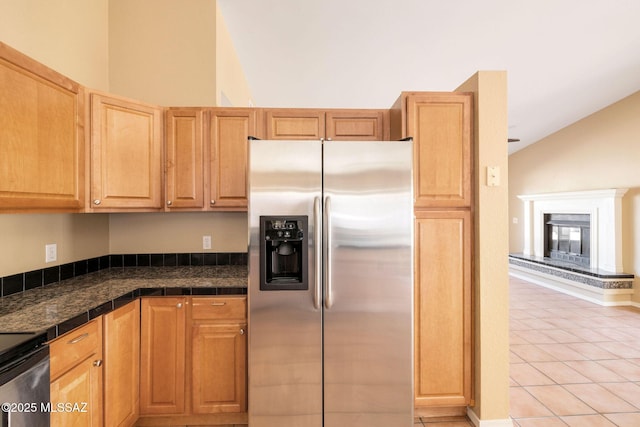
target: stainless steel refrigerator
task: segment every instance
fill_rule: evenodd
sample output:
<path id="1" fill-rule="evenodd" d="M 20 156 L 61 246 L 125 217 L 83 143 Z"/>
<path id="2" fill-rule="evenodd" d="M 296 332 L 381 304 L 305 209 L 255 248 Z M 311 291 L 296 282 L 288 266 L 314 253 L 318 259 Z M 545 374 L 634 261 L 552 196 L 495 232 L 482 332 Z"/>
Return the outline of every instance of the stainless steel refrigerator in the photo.
<path id="1" fill-rule="evenodd" d="M 412 145 L 410 141 L 391 142 L 295 141 L 251 140 L 249 154 L 249 297 L 248 404 L 249 427 L 411 427 L 413 423 L 413 274 Z"/>

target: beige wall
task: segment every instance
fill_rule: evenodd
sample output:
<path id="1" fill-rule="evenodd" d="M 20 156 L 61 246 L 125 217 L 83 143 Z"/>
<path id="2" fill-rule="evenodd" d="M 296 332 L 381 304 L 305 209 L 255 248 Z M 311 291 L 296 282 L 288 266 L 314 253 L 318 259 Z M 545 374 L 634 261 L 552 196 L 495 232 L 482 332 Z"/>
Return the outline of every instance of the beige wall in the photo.
<path id="1" fill-rule="evenodd" d="M 89 215 L 83 214 L 2 214 L 0 218 L 0 277 L 95 257 L 108 254 L 109 236 L 109 220 L 108 215 L 102 214 Z M 49 264 L 45 263 L 45 244 L 57 244 L 57 261 Z"/>
<path id="2" fill-rule="evenodd" d="M 475 113 L 474 120 L 474 181 L 475 185 L 474 244 L 474 274 L 475 334 L 474 338 L 475 376 L 475 405 L 472 410 L 481 420 L 501 420 L 500 425 L 509 418 L 509 333 L 508 244 L 507 209 L 508 203 L 507 112 L 507 81 L 506 72 L 494 71 L 480 71 L 455 90 L 474 92 Z M 500 169 L 502 179 L 499 186 L 491 187 L 486 186 L 486 170 L 489 165 Z"/>
<path id="3" fill-rule="evenodd" d="M 186 213 L 175 213 L 136 214 L 111 214 L 109 219 L 110 225 L 109 251 L 113 254 L 126 253 L 159 253 L 182 252 L 246 252 L 248 243 L 247 218 L 246 213 L 225 212 L 215 213 L 204 212 Z M 212 237 L 212 250 L 203 251 L 202 238 L 205 234 Z"/>
<path id="4" fill-rule="evenodd" d="M 640 91 L 526 148 L 515 153 L 509 157 L 509 202 L 510 252 L 523 252 L 523 203 L 516 195 L 568 191 L 614 188 L 631 188 L 623 199 L 623 266 L 625 272 L 640 276 L 640 172 Z M 640 303 L 640 281 L 637 277 L 634 284 L 634 301 Z M 517 218 L 518 224 L 513 224 L 513 218 Z"/>
<path id="5" fill-rule="evenodd" d="M 40 0 L 1 0 L 0 5 L 0 40 L 17 50 L 48 66 L 85 86 L 101 90 L 108 90 L 108 0 L 68 0 L 62 1 Z"/>
<path id="6" fill-rule="evenodd" d="M 250 105 L 251 95 L 234 47 L 218 6 L 216 0 L 191 0 L 187 2 L 174 0 L 109 0 L 109 65 L 110 91 L 116 94 L 163 106 L 230 106 L 241 107 Z"/>
<path id="7" fill-rule="evenodd" d="M 216 106 L 216 0 L 109 0 L 109 62 L 110 92 L 146 102 L 163 106 Z"/>
<path id="8" fill-rule="evenodd" d="M 253 105 L 251 98 L 251 94 L 243 70 L 241 66 L 231 39 L 231 38 L 218 6 L 216 9 L 216 52 L 217 60 L 216 64 L 217 106 L 249 107 Z"/>

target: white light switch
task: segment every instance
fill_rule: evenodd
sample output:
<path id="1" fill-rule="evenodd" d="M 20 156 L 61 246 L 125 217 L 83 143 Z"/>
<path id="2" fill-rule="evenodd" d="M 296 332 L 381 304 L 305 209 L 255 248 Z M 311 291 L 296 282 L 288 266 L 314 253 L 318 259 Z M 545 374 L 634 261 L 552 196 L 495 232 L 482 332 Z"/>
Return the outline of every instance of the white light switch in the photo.
<path id="1" fill-rule="evenodd" d="M 212 247 L 212 242 L 211 237 L 210 235 L 207 235 L 203 236 L 203 249 L 211 249 Z"/>
<path id="2" fill-rule="evenodd" d="M 497 166 L 488 166 L 487 169 L 487 186 L 499 186 L 500 184 L 500 168 Z"/>

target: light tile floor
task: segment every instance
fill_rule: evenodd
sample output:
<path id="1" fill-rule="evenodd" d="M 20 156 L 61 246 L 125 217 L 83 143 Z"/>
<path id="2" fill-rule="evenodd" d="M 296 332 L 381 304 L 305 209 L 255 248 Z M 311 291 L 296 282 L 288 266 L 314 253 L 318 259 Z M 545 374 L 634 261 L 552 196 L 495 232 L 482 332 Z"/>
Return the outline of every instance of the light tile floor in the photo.
<path id="1" fill-rule="evenodd" d="M 629 307 L 605 307 L 535 285 L 519 279 L 510 278 L 510 382 L 510 411 L 516 427 L 554 427 L 558 426 L 601 427 L 640 427 L 640 309 Z"/>

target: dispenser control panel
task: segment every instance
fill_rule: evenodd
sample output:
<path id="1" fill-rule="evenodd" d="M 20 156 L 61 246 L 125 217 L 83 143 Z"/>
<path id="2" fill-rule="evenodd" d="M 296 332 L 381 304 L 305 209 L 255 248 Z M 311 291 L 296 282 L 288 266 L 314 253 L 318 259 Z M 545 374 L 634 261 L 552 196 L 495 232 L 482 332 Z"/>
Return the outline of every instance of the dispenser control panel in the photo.
<path id="1" fill-rule="evenodd" d="M 286 239 L 293 240 L 300 240 L 304 238 L 304 231 L 298 226 L 298 221 L 288 220 L 274 220 L 266 224 L 265 236 L 263 237 L 267 240 L 282 240 Z"/>
<path id="2" fill-rule="evenodd" d="M 277 290 L 308 290 L 307 272 L 308 230 L 308 216 L 260 216 L 260 235 L 261 239 L 260 256 L 260 289 L 264 291 Z"/>

